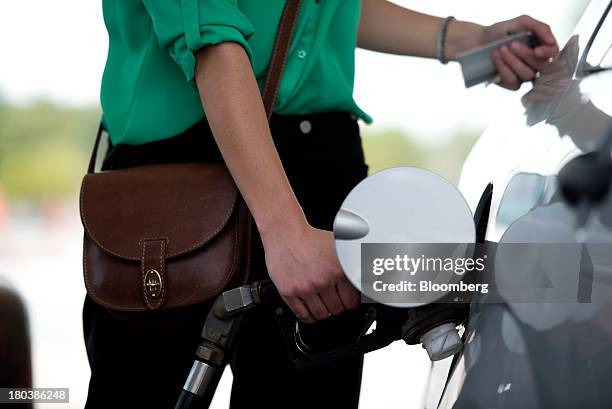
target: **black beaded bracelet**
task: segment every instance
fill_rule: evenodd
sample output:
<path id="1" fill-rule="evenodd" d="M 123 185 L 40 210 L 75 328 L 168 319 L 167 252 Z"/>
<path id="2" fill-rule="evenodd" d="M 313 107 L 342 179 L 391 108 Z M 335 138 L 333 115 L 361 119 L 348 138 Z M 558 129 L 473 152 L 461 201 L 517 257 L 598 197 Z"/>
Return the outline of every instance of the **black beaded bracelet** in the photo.
<path id="1" fill-rule="evenodd" d="M 437 57 L 439 61 L 443 64 L 449 63 L 445 56 L 445 50 L 446 36 L 448 28 L 450 22 L 455 19 L 453 16 L 448 16 L 442 20 L 439 30 L 438 34 L 437 45 Z"/>

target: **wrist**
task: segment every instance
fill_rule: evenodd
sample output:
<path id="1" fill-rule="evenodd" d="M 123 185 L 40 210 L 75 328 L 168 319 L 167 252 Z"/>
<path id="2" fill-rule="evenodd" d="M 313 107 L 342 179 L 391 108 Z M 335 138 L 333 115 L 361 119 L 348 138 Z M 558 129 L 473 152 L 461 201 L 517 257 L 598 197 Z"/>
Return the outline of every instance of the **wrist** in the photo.
<path id="1" fill-rule="evenodd" d="M 299 204 L 289 209 L 286 208 L 280 211 L 270 211 L 255 218 L 256 225 L 263 243 L 275 240 L 286 240 L 292 237 L 301 236 L 306 230 L 310 226 Z"/>
<path id="2" fill-rule="evenodd" d="M 473 23 L 454 20 L 449 23 L 446 34 L 445 43 L 445 60 L 452 61 L 456 60 L 459 54 L 480 46 L 484 44 L 485 28 L 486 27 Z"/>

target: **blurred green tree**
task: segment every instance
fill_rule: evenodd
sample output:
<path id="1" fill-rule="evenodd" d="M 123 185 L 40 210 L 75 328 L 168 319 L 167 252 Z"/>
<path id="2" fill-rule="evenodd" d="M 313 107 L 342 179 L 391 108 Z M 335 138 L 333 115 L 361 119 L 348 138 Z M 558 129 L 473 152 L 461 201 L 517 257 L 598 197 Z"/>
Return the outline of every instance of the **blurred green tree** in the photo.
<path id="1" fill-rule="evenodd" d="M 376 131 L 369 130 L 365 128 L 362 132 L 364 149 L 367 163 L 369 164 L 371 174 L 386 168 L 400 166 L 414 166 L 429 169 L 447 178 L 453 183 L 457 183 L 463 163 L 473 145 L 481 133 L 478 129 L 470 132 L 462 131 L 450 136 L 443 141 L 433 144 L 423 144 L 423 140 L 397 130 L 392 129 Z"/>
<path id="2" fill-rule="evenodd" d="M 9 200 L 25 201 L 40 204 L 53 199 L 73 199 L 85 170 L 100 114 L 99 109 L 92 107 L 72 108 L 41 102 L 23 106 L 4 104 L 0 98 L 0 189 L 4 189 Z M 433 170 L 456 183 L 463 161 L 480 132 L 460 132 L 437 144 L 423 144 L 423 139 L 392 129 L 380 129 L 363 127 L 363 140 L 366 159 L 370 167 L 370 174 L 393 166 L 416 166 Z"/>
<path id="3" fill-rule="evenodd" d="M 75 192 L 78 187 L 86 165 L 87 153 L 91 148 L 100 112 L 94 108 L 75 108 L 61 107 L 45 102 L 40 102 L 26 106 L 10 105 L 0 102 L 0 184 L 9 198 L 37 202 L 55 198 L 62 198 Z"/>

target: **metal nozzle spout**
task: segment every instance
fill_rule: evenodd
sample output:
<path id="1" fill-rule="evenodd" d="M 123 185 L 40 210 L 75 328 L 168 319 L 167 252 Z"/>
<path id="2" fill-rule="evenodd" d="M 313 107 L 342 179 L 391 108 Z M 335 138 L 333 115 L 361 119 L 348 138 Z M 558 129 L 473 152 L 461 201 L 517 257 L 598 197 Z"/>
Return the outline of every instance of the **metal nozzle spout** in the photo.
<path id="1" fill-rule="evenodd" d="M 422 346 L 427 352 L 431 361 L 436 361 L 444 359 L 457 353 L 462 349 L 463 345 L 461 338 L 460 338 L 454 323 L 447 323 L 438 326 L 430 330 L 423 335 L 420 340 Z"/>

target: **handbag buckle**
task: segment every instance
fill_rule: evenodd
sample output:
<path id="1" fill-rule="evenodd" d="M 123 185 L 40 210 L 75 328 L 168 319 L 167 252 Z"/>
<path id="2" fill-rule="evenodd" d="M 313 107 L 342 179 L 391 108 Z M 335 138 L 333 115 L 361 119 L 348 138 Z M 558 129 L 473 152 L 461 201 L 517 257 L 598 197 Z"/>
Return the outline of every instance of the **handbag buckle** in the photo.
<path id="1" fill-rule="evenodd" d="M 163 284 L 161 276 L 159 272 L 154 269 L 149 269 L 145 275 L 144 280 L 144 285 L 148 298 L 153 300 L 157 300 L 161 298 Z"/>

